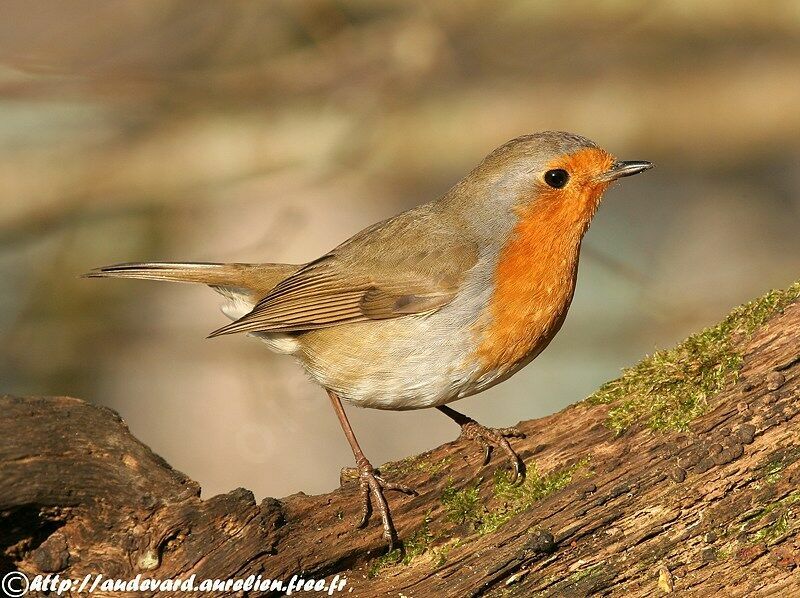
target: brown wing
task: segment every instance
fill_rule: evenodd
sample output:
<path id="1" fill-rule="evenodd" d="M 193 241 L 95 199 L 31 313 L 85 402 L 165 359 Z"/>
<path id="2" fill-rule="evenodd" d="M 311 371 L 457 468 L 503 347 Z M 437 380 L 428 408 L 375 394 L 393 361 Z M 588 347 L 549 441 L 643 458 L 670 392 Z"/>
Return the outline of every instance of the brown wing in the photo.
<path id="1" fill-rule="evenodd" d="M 435 226 L 439 222 L 428 214 L 405 213 L 398 218 L 384 222 L 364 231 L 322 258 L 307 265 L 280 283 L 244 317 L 214 332 L 209 336 L 256 331 L 288 332 L 317 329 L 353 322 L 384 319 L 433 312 L 452 300 L 478 257 L 477 244 L 463 239 L 453 232 L 442 231 Z"/>

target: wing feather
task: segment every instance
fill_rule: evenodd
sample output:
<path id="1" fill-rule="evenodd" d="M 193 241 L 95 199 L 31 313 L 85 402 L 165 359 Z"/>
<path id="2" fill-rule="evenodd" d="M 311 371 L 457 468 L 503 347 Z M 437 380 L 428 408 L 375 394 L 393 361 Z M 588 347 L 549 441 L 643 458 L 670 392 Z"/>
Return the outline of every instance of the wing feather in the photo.
<path id="1" fill-rule="evenodd" d="M 477 243 L 438 226 L 438 221 L 412 211 L 363 231 L 325 256 L 301 268 L 280 283 L 258 302 L 252 311 L 236 321 L 211 333 L 210 337 L 240 332 L 297 332 L 362 321 L 385 319 L 430 313 L 441 308 L 453 299 L 479 257 Z M 424 239 L 424 247 L 397 242 L 398 235 L 415 240 Z M 384 249 L 376 254 L 376 246 Z"/>

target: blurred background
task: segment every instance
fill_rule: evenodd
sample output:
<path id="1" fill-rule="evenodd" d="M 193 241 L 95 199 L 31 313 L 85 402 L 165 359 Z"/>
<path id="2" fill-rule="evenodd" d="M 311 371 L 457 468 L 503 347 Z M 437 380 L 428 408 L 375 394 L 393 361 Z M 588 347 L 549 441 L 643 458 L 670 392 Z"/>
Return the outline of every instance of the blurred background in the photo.
<path id="1" fill-rule="evenodd" d="M 136 436 L 203 486 L 205 497 L 245 485 L 259 497 L 330 490 L 353 458 L 323 391 L 310 383 L 297 365 L 242 336 L 205 340 L 205 334 L 226 322 L 209 288 L 147 282 L 77 279 L 88 268 L 121 261 L 160 260 L 301 262 L 313 259 L 370 223 L 439 196 L 494 147 L 520 134 L 551 128 L 587 135 L 623 159 L 651 159 L 658 167 L 609 191 L 586 240 L 575 302 L 562 332 L 542 356 L 508 382 L 454 406 L 488 425 L 505 425 L 550 413 L 583 398 L 626 365 L 721 318 L 733 306 L 800 277 L 800 2 L 775 0 L 767 6 L 742 0 L 459 2 L 397 0 L 230 2 L 188 0 L 35 2 L 5 0 L 0 15 L 0 393 L 75 395 L 119 410 Z M 373 463 L 402 458 L 456 438 L 459 428 L 436 411 L 392 413 L 349 408 L 356 432 Z"/>

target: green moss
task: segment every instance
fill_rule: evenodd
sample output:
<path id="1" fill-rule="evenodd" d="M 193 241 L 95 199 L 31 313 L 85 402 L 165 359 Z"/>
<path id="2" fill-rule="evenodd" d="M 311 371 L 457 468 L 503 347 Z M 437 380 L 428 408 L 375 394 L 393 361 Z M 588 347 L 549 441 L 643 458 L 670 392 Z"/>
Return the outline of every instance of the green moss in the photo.
<path id="1" fill-rule="evenodd" d="M 432 545 L 442 539 L 443 535 L 434 533 L 430 530 L 431 514 L 429 510 L 424 519 L 422 526 L 409 536 L 409 538 L 403 541 L 403 549 L 396 549 L 376 559 L 372 562 L 368 571 L 368 576 L 372 578 L 378 575 L 382 570 L 392 566 L 399 565 L 407 566 L 417 558 L 427 553 L 431 554 L 433 567 L 440 567 L 446 563 L 449 552 L 461 544 L 461 540 L 456 537 L 439 546 Z"/>
<path id="2" fill-rule="evenodd" d="M 674 348 L 657 352 L 624 371 L 621 377 L 605 384 L 585 401 L 589 404 L 613 404 L 609 412 L 608 426 L 619 434 L 637 421 L 642 420 L 653 430 L 685 430 L 690 421 L 705 411 L 708 399 L 737 378 L 742 364 L 741 339 L 751 335 L 771 318 L 800 297 L 800 280 L 785 290 L 771 292 L 758 299 L 734 309 L 721 323 L 693 335 Z"/>
<path id="3" fill-rule="evenodd" d="M 613 571 L 605 561 L 601 561 L 586 568 L 575 572 L 565 579 L 550 586 L 545 590 L 537 593 L 536 596 L 586 596 L 593 595 L 600 590 L 607 586 L 610 579 L 613 575 Z"/>
<path id="4" fill-rule="evenodd" d="M 431 462 L 425 460 L 417 464 L 417 468 L 420 470 L 430 474 L 436 474 L 448 468 L 451 464 L 453 460 L 453 455 L 448 455 L 437 461 Z"/>
<path id="5" fill-rule="evenodd" d="M 783 470 L 785 466 L 783 462 L 779 460 L 773 460 L 768 463 L 765 469 L 764 482 L 769 485 L 775 484 L 780 479 Z"/>
<path id="6" fill-rule="evenodd" d="M 376 559 L 372 563 L 368 572 L 369 577 L 374 577 L 383 569 L 387 567 L 400 564 L 405 565 L 410 564 L 413 559 L 427 552 L 430 546 L 437 538 L 430 530 L 429 525 L 431 521 L 429 512 L 424 519 L 421 527 L 403 541 L 403 550 L 399 549 L 395 549 Z"/>
<path id="7" fill-rule="evenodd" d="M 789 528 L 789 524 L 792 513 L 790 510 L 785 510 L 778 514 L 774 522 L 758 531 L 753 536 L 753 540 L 756 542 L 762 542 L 769 544 L 777 538 L 788 532 Z"/>
<path id="8" fill-rule="evenodd" d="M 445 519 L 458 525 L 465 525 L 472 531 L 482 534 L 494 531 L 517 514 L 529 508 L 537 501 L 566 486 L 580 470 L 587 468 L 590 459 L 586 458 L 571 466 L 542 476 L 534 466 L 530 467 L 523 485 L 513 485 L 506 470 L 498 470 L 493 481 L 493 500 L 502 504 L 497 508 L 489 508 L 482 503 L 479 489 L 484 479 L 480 478 L 464 488 L 456 489 L 452 477 L 443 491 L 441 501 L 445 511 Z M 430 511 L 423 520 L 423 525 L 404 541 L 404 551 L 396 549 L 374 560 L 369 568 L 368 575 L 374 577 L 387 567 L 398 565 L 407 565 L 422 554 L 430 553 L 435 567 L 445 564 L 449 552 L 463 542 L 460 538 L 451 538 L 439 546 L 432 546 L 450 536 L 446 532 L 433 533 L 430 529 L 431 516 Z"/>
<path id="9" fill-rule="evenodd" d="M 453 455 L 448 455 L 436 461 L 430 461 L 426 456 L 416 457 L 411 457 L 395 462 L 385 464 L 379 469 L 385 473 L 400 474 L 407 474 L 417 472 L 423 472 L 433 475 L 445 470 L 453 461 Z"/>
<path id="10" fill-rule="evenodd" d="M 413 456 L 397 461 L 383 464 L 378 469 L 384 474 L 390 474 L 401 475 L 409 473 L 416 469 L 424 460 L 424 456 Z"/>
<path id="11" fill-rule="evenodd" d="M 742 526 L 741 531 L 747 531 L 747 528 L 757 527 L 767 518 L 768 523 L 756 531 L 750 534 L 748 538 L 751 543 L 762 543 L 769 545 L 795 528 L 796 519 L 795 514 L 796 505 L 800 502 L 800 491 L 795 491 L 782 499 L 766 505 L 763 509 L 753 514 Z"/>
<path id="12" fill-rule="evenodd" d="M 789 447 L 785 450 L 781 450 L 771 454 L 765 463 L 758 468 L 763 471 L 762 481 L 767 485 L 772 485 L 779 481 L 785 468 L 794 463 L 800 458 L 800 447 Z M 762 484 L 758 484 L 759 489 Z"/>
<path id="13" fill-rule="evenodd" d="M 441 546 L 432 549 L 436 556 L 435 565 L 437 568 L 443 566 L 447 561 L 449 553 L 451 550 L 460 546 L 462 542 L 460 538 L 454 538 L 447 543 Z"/>
<path id="14" fill-rule="evenodd" d="M 455 489 L 451 480 L 440 498 L 447 514 L 447 519 L 460 525 L 467 524 L 469 528 L 482 534 L 493 532 L 519 513 L 531 507 L 538 501 L 552 493 L 565 487 L 579 470 L 586 468 L 589 462 L 588 457 L 569 467 L 542 476 L 534 465 L 528 470 L 524 484 L 513 484 L 509 473 L 502 469 L 496 471 L 493 481 L 493 502 L 500 503 L 499 507 L 490 508 L 482 504 L 479 487 L 481 480 L 460 490 Z"/>
<path id="15" fill-rule="evenodd" d="M 578 583 L 596 574 L 604 568 L 605 564 L 604 562 L 600 562 L 590 566 L 585 569 L 577 571 L 567 578 L 567 582 L 571 584 Z"/>
<path id="16" fill-rule="evenodd" d="M 541 475 L 534 464 L 529 469 L 524 483 L 518 485 L 512 484 L 510 474 L 501 469 L 497 471 L 494 478 L 494 496 L 502 503 L 501 507 L 486 512 L 478 528 L 479 533 L 489 533 L 497 529 L 519 513 L 530 508 L 537 502 L 554 492 L 563 488 L 571 482 L 578 472 L 587 469 L 589 458 L 584 458 L 570 467 L 553 471 L 546 475 Z"/>
<path id="17" fill-rule="evenodd" d="M 447 519 L 458 524 L 469 524 L 475 527 L 480 520 L 482 509 L 480 502 L 480 496 L 479 487 L 482 480 L 481 477 L 471 485 L 459 490 L 455 489 L 453 479 L 451 478 L 442 493 L 441 500 L 446 512 Z"/>
<path id="18" fill-rule="evenodd" d="M 445 511 L 445 519 L 458 525 L 466 525 L 470 531 L 476 531 L 482 534 L 492 532 L 516 515 L 551 493 L 566 486 L 578 471 L 586 467 L 590 460 L 584 459 L 570 467 L 555 471 L 543 476 L 538 473 L 535 465 L 529 470 L 524 483 L 520 485 L 511 484 L 509 473 L 499 469 L 495 475 L 493 485 L 493 497 L 503 504 L 500 508 L 491 509 L 483 505 L 480 494 L 481 477 L 462 489 L 455 488 L 454 480 L 450 479 L 441 496 L 441 502 Z M 400 564 L 407 565 L 416 557 L 430 550 L 436 558 L 436 566 L 440 566 L 446 561 L 448 552 L 462 541 L 457 538 L 437 548 L 431 548 L 434 542 L 443 539 L 444 535 L 431 533 L 429 526 L 430 512 L 426 517 L 422 527 L 412 534 L 404 543 L 405 552 L 397 549 L 375 560 L 368 573 L 373 576 L 386 567 Z"/>

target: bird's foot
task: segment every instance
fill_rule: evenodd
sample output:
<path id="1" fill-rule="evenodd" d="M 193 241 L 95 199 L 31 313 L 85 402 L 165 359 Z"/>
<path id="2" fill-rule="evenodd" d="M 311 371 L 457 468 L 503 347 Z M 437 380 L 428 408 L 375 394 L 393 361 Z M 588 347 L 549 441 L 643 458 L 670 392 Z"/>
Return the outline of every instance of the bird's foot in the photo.
<path id="1" fill-rule="evenodd" d="M 383 529 L 383 538 L 387 541 L 390 553 L 398 543 L 398 537 L 384 493 L 389 490 L 400 492 L 407 495 L 417 496 L 418 492 L 412 488 L 398 483 L 388 482 L 382 478 L 379 472 L 368 462 L 359 464 L 358 468 L 347 468 L 342 470 L 342 479 L 358 477 L 362 503 L 362 515 L 357 527 L 362 528 L 367 527 L 373 508 L 373 498 L 381 517 Z"/>
<path id="2" fill-rule="evenodd" d="M 483 466 L 487 465 L 490 461 L 493 448 L 500 447 L 505 452 L 512 466 L 512 484 L 521 483 L 525 480 L 525 464 L 509 444 L 508 438 L 525 438 L 525 434 L 515 427 L 501 428 L 488 428 L 471 419 L 461 425 L 462 430 L 460 438 L 475 440 L 483 446 L 484 450 Z"/>

